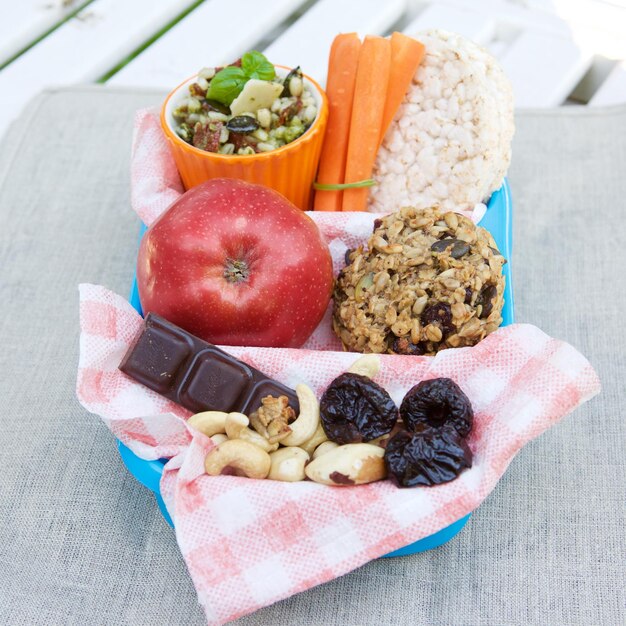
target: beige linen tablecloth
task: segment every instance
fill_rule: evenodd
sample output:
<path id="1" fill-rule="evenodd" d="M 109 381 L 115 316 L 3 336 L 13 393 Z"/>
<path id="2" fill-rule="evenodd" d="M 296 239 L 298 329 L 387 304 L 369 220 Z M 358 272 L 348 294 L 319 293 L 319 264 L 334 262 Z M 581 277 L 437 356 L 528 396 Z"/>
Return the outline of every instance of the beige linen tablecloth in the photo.
<path id="1" fill-rule="evenodd" d="M 74 389 L 78 351 L 78 282 L 97 282 L 126 295 L 131 283 L 139 223 L 129 207 L 129 153 L 133 111 L 161 99 L 162 93 L 79 87 L 45 92 L 35 99 L 0 144 L 0 437 L 2 457 L 0 476 L 0 624 L 201 624 L 204 620 L 172 532 L 159 513 L 152 496 L 125 471 L 111 436 L 99 419 L 86 413 L 75 400 Z M 510 178 L 515 206 L 513 270 L 517 320 L 533 323 L 580 349 L 598 370 L 604 392 L 521 452 L 499 485 L 456 539 L 436 550 L 414 556 L 375 561 L 346 576 L 241 619 L 238 624 L 414 625 L 419 624 L 623 624 L 626 607 L 626 425 L 623 410 L 626 370 L 623 312 L 626 308 L 626 107 L 606 109 L 567 108 L 553 111 L 527 111 L 519 113 Z"/>

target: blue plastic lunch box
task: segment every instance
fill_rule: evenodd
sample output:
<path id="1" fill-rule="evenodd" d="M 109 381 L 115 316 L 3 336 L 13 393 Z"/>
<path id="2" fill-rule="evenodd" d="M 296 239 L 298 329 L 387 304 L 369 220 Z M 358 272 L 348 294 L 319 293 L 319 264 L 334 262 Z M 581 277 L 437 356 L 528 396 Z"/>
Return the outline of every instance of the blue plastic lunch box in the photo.
<path id="1" fill-rule="evenodd" d="M 514 308 L 511 278 L 512 228 L 512 203 L 508 182 L 505 178 L 502 187 L 491 196 L 486 212 L 479 225 L 490 231 L 500 251 L 508 261 L 503 270 L 506 280 L 503 311 L 502 310 L 503 326 L 514 323 Z M 166 460 L 147 461 L 138 457 L 118 439 L 118 446 L 121 457 L 129 472 L 143 485 L 153 492 L 163 516 L 169 524 L 173 525 L 160 493 L 160 481 Z M 388 557 L 402 556 L 421 552 L 438 547 L 451 539 L 459 533 L 468 521 L 471 513 L 430 536 L 383 556 Z M 129 301 L 137 311 L 142 314 L 136 282 L 134 278 Z M 142 225 L 141 237 L 147 228 Z"/>

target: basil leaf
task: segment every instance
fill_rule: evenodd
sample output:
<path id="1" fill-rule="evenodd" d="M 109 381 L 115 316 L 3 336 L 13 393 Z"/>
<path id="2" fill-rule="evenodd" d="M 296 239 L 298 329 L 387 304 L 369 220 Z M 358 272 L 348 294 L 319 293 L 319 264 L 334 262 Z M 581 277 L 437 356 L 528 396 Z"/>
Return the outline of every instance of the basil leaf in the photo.
<path id="1" fill-rule="evenodd" d="M 271 81 L 275 76 L 275 70 L 273 66 L 262 53 L 253 50 L 244 54 L 241 60 L 241 65 L 244 72 L 249 78 Z"/>
<path id="2" fill-rule="evenodd" d="M 217 73 L 210 82 L 207 98 L 215 100 L 225 105 L 230 106 L 234 99 L 240 94 L 249 78 L 240 67 L 232 66 L 224 68 Z"/>

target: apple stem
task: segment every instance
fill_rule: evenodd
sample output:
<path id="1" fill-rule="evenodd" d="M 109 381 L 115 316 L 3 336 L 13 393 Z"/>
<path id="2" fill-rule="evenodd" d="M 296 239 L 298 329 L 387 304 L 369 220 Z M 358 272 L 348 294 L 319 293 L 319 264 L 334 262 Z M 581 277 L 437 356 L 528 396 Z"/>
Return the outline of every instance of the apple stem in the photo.
<path id="1" fill-rule="evenodd" d="M 241 283 L 247 281 L 249 274 L 249 268 L 246 262 L 242 260 L 227 259 L 226 262 L 224 272 L 224 277 L 231 283 Z"/>

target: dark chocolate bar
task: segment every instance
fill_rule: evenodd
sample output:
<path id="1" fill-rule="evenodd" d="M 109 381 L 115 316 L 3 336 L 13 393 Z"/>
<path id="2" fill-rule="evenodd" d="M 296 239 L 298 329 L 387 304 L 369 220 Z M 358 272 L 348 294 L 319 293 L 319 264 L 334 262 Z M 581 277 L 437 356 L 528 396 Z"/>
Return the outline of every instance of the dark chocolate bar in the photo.
<path id="1" fill-rule="evenodd" d="M 299 406 L 295 391 L 268 377 L 258 370 L 242 362 L 213 345 L 202 340 L 155 314 L 149 313 L 145 319 L 145 326 L 122 360 L 118 369 L 144 385 L 195 413 L 210 410 L 230 412 L 236 411 L 249 415 L 260 407 L 262 398 L 271 395 L 275 397 L 286 395 L 297 414 Z"/>

